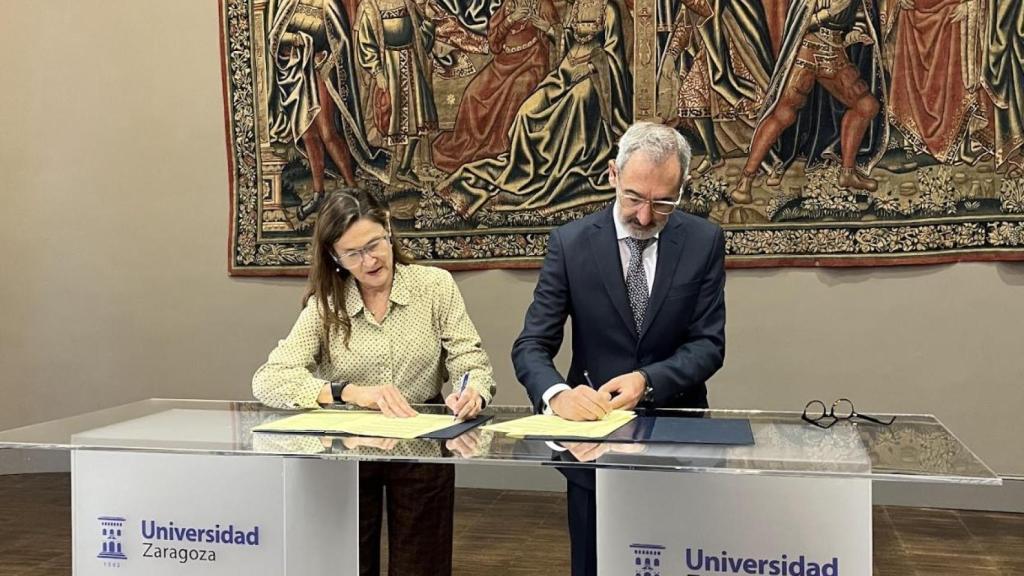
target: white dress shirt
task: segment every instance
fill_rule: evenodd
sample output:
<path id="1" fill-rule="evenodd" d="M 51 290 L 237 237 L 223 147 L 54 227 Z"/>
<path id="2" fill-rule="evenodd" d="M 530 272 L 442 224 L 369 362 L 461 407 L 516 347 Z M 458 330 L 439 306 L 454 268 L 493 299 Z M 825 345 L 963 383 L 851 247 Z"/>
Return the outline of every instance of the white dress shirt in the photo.
<path id="1" fill-rule="evenodd" d="M 630 235 L 628 230 L 619 220 L 617 215 L 619 210 L 617 198 L 613 210 L 613 220 L 615 227 L 623 276 L 626 280 L 630 257 L 630 252 L 627 240 Z M 642 261 L 647 281 L 648 295 L 652 291 L 657 263 L 658 243 L 659 232 L 654 235 L 655 241 L 650 243 L 645 249 L 642 255 Z M 550 400 L 561 391 L 572 389 L 565 383 L 558 383 L 547 389 L 542 396 L 544 414 L 552 414 L 550 407 Z M 602 383 L 595 382 L 594 385 L 599 387 Z"/>

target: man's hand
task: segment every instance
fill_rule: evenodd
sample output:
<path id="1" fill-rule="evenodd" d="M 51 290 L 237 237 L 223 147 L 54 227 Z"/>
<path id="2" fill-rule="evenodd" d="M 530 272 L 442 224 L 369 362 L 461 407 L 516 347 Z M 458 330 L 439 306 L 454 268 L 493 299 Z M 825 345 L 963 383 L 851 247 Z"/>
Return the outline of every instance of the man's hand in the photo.
<path id="1" fill-rule="evenodd" d="M 360 407 L 379 410 L 387 417 L 412 417 L 418 415 L 415 411 L 397 388 L 390 384 L 379 386 L 356 386 L 350 385 L 345 387 L 342 393 L 342 400 L 348 404 L 353 404 Z"/>
<path id="2" fill-rule="evenodd" d="M 579 442 L 567 442 L 562 445 L 580 462 L 590 462 L 598 459 L 605 454 L 612 450 L 612 445 L 605 443 Z"/>
<path id="3" fill-rule="evenodd" d="M 844 47 L 848 47 L 858 43 L 867 46 L 869 46 L 873 44 L 871 37 L 859 30 L 855 29 L 845 35 L 844 40 Z"/>
<path id="4" fill-rule="evenodd" d="M 590 421 L 602 419 L 612 409 L 611 398 L 608 393 L 599 391 L 584 385 L 580 385 L 569 390 L 563 390 L 550 399 L 550 407 L 555 415 L 567 420 L 576 421 Z"/>
<path id="5" fill-rule="evenodd" d="M 477 390 L 470 387 L 466 387 L 461 396 L 454 392 L 448 395 L 445 399 L 445 404 L 452 412 L 457 420 L 462 421 L 474 419 L 482 409 L 482 398 Z"/>
<path id="6" fill-rule="evenodd" d="M 568 442 L 561 444 L 580 462 L 588 462 L 596 460 L 608 453 L 615 453 L 634 454 L 643 453 L 646 449 L 645 444 L 613 443 L 577 442 Z"/>
<path id="7" fill-rule="evenodd" d="M 423 13 L 427 20 L 435 21 L 443 16 L 438 10 L 432 1 L 429 0 L 419 5 Z"/>
<path id="8" fill-rule="evenodd" d="M 631 372 L 611 379 L 600 388 L 599 392 L 607 394 L 611 397 L 611 409 L 633 410 L 642 399 L 646 388 L 646 380 L 640 372 Z"/>

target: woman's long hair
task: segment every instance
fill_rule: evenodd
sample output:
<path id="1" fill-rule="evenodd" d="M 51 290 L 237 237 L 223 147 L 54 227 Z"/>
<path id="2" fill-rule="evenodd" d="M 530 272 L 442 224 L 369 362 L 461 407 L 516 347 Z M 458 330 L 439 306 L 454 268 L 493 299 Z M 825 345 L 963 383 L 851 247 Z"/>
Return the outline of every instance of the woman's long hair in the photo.
<path id="1" fill-rule="evenodd" d="M 311 266 L 308 277 L 307 291 L 303 298 L 303 306 L 307 305 L 310 298 L 316 298 L 322 313 L 324 342 L 323 354 L 328 354 L 331 335 L 339 331 L 347 348 L 351 331 L 351 324 L 346 308 L 347 281 L 351 273 L 335 261 L 333 246 L 342 235 L 354 224 L 361 219 L 368 219 L 383 226 L 390 236 L 393 258 L 393 266 L 412 263 L 412 259 L 400 246 L 399 240 L 390 223 L 389 214 L 372 195 L 364 192 L 350 193 L 334 193 L 327 196 L 320 208 L 313 233 Z"/>

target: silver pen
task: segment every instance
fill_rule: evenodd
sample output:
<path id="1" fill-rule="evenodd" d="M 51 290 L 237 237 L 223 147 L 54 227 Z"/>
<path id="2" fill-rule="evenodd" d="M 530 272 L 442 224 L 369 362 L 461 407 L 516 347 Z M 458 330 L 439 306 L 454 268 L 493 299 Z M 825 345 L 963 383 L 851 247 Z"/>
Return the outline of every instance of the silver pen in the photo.
<path id="1" fill-rule="evenodd" d="M 457 391 L 458 396 L 460 399 L 468 384 L 469 380 L 469 372 L 465 372 L 461 378 Z M 453 422 L 461 422 L 457 414 L 453 414 Z"/>
<path id="2" fill-rule="evenodd" d="M 591 388 L 596 390 L 597 388 L 592 381 L 587 370 L 584 370 L 583 373 L 585 379 L 587 383 Z"/>

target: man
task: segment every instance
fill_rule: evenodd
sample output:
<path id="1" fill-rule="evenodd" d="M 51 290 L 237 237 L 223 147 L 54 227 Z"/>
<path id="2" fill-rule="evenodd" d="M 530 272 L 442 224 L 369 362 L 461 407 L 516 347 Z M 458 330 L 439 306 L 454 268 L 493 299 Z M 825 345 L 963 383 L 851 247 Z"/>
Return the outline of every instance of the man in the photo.
<path id="1" fill-rule="evenodd" d="M 428 2 L 423 10 L 415 0 L 360 0 L 355 27 L 355 59 L 363 71 L 367 86 L 372 86 L 372 103 L 374 126 L 384 146 L 392 150 L 392 161 L 389 168 L 388 184 L 393 189 L 403 187 L 396 179 L 418 187 L 421 179 L 433 179 L 430 146 L 431 137 L 439 125 L 433 94 L 430 60 L 434 42 L 435 26 L 431 12 L 433 8 Z"/>
<path id="2" fill-rule="evenodd" d="M 889 127 L 878 114 L 884 108 L 885 90 L 873 0 L 794 0 L 788 12 L 781 50 L 770 82 L 760 120 L 753 135 L 749 153 L 740 180 L 730 194 L 733 202 L 746 205 L 753 201 L 751 189 L 760 164 L 782 136 L 783 172 L 798 154 L 806 154 L 806 166 L 814 166 L 825 153 L 824 146 L 840 159 L 841 168 L 838 185 L 843 188 L 872 192 L 877 191 L 877 180 L 857 170 L 858 156 L 863 152 L 869 155 L 866 164 L 869 173 L 885 152 Z M 832 150 L 837 143 L 839 148 L 838 155 Z M 816 85 L 826 93 L 815 92 Z M 881 130 L 881 134 L 873 134 L 872 130 Z M 838 126 L 838 137 L 832 133 Z"/>
<path id="3" fill-rule="evenodd" d="M 691 151 L 685 140 L 670 127 L 649 123 L 631 125 L 620 140 L 617 158 L 609 163 L 609 180 L 616 188 L 616 199 L 612 207 L 553 230 L 523 331 L 513 346 L 512 357 L 518 379 L 525 385 L 535 409 L 571 420 L 595 420 L 614 409 L 634 410 L 637 406 L 707 408 L 706 380 L 721 367 L 724 356 L 724 234 L 719 227 L 703 219 L 674 210 L 688 176 Z M 592 470 L 566 469 L 573 576 L 596 575 L 596 532 L 594 475 Z M 573 319 L 572 363 L 566 379 L 554 368 L 553 359 L 561 346 L 566 317 Z M 596 389 L 587 385 L 584 370 Z"/>

